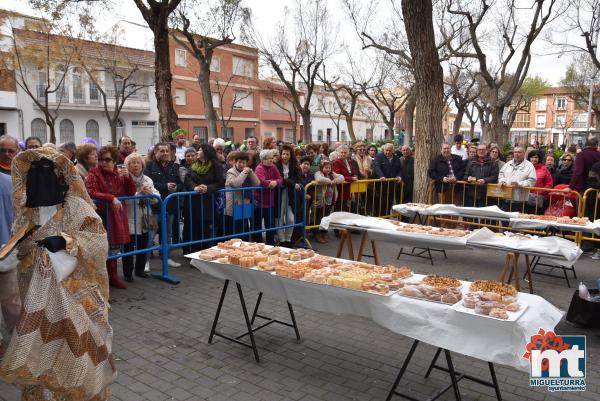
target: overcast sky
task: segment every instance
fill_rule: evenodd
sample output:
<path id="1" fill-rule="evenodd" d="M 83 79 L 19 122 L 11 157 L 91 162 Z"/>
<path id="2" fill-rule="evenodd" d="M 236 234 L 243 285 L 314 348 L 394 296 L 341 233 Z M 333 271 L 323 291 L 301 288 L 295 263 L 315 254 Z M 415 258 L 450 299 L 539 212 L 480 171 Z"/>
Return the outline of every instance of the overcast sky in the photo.
<path id="1" fill-rule="evenodd" d="M 152 50 L 152 37 L 150 32 L 123 21 L 145 24 L 133 1 L 125 0 L 116 0 L 114 4 L 121 4 L 121 8 L 112 16 L 107 16 L 113 21 L 102 21 L 102 26 L 109 27 L 118 22 L 121 27 L 126 33 L 121 39 L 122 45 Z M 245 0 L 246 5 L 251 7 L 256 28 L 263 37 L 269 37 L 274 31 L 277 22 L 281 20 L 285 6 L 293 7 L 293 0 L 264 1 L 265 0 Z M 534 48 L 534 56 L 531 63 L 529 75 L 540 75 L 554 85 L 558 84 L 563 75 L 570 60 L 570 55 L 560 57 L 556 55 L 542 55 L 549 52 L 546 45 L 540 41 Z M 346 42 L 356 42 L 355 32 L 342 11 L 338 0 L 330 0 L 330 9 L 339 26 L 339 37 Z M 26 0 L 2 0 L 0 7 L 24 13 L 33 13 Z M 340 61 L 341 55 L 336 58 Z"/>

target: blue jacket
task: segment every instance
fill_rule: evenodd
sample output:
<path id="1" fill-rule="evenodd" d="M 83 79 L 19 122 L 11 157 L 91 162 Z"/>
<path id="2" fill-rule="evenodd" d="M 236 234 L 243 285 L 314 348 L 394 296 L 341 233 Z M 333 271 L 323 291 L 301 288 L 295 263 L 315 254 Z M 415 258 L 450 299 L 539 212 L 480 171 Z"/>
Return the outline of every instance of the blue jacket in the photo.
<path id="1" fill-rule="evenodd" d="M 402 169 L 400 160 L 395 154 L 390 161 L 382 151 L 376 155 L 373 161 L 374 174 L 376 178 L 394 178 L 401 177 L 401 169 Z"/>
<path id="2" fill-rule="evenodd" d="M 0 173 L 0 245 L 6 243 L 11 236 L 11 227 L 13 222 L 14 214 L 12 199 L 12 195 L 13 189 L 11 175 Z"/>

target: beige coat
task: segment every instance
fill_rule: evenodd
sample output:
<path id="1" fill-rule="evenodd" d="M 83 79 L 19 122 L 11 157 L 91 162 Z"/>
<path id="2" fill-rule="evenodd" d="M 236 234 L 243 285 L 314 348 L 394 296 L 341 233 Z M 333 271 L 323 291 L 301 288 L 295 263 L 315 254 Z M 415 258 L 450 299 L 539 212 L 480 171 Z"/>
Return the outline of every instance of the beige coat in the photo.
<path id="1" fill-rule="evenodd" d="M 225 188 L 241 188 L 245 182 L 247 183 L 246 187 L 251 186 L 260 186 L 260 181 L 254 172 L 250 169 L 248 173 L 238 171 L 235 166 L 228 170 L 225 184 Z M 243 203 L 251 203 L 253 194 L 252 191 L 228 191 L 226 193 L 226 198 L 225 215 L 229 216 L 233 216 L 233 209 L 234 201 L 237 206 Z"/>

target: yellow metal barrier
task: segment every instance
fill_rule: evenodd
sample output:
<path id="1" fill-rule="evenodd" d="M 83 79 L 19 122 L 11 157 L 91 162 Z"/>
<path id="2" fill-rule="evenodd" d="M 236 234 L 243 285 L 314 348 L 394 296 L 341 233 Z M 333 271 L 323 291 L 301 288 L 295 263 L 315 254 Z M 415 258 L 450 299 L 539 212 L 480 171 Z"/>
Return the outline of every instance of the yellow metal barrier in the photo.
<path id="1" fill-rule="evenodd" d="M 543 215 L 552 201 L 559 198 L 563 200 L 562 209 L 563 213 L 569 207 L 564 200 L 569 199 L 576 211 L 576 217 L 583 217 L 585 213 L 585 196 L 583 197 L 576 191 L 566 192 L 550 188 L 526 187 L 514 187 L 506 185 L 490 184 L 479 185 L 475 183 L 463 181 L 458 181 L 454 183 L 440 183 L 430 182 L 428 190 L 428 204 L 445 203 L 450 203 L 461 206 L 480 207 L 496 205 L 507 211 L 539 215 Z M 454 217 L 436 217 L 436 220 L 440 221 L 477 227 L 482 227 L 523 232 L 535 234 L 544 234 L 537 230 L 513 230 L 498 223 L 494 225 L 495 220 L 481 218 L 477 219 L 458 219 Z M 575 241 L 579 244 L 581 240 L 581 232 L 573 235 L 564 236 Z"/>
<path id="2" fill-rule="evenodd" d="M 366 216 L 384 217 L 384 218 L 400 216 L 391 212 L 392 205 L 404 203 L 404 185 L 395 178 L 379 179 L 360 180 L 349 183 L 337 184 L 320 184 L 314 181 L 306 185 L 305 190 L 307 200 L 306 211 L 306 230 L 318 229 L 322 218 L 336 211 L 344 211 Z M 327 204 L 328 196 L 333 196 L 331 204 Z"/>
<path id="3" fill-rule="evenodd" d="M 594 221 L 598 219 L 598 209 L 600 205 L 600 190 L 592 188 L 588 188 L 583 195 L 583 200 L 581 210 L 582 216 L 587 216 L 590 220 Z M 590 237 L 586 236 L 581 239 L 588 241 L 593 241 L 600 242 L 600 238 L 593 233 Z"/>

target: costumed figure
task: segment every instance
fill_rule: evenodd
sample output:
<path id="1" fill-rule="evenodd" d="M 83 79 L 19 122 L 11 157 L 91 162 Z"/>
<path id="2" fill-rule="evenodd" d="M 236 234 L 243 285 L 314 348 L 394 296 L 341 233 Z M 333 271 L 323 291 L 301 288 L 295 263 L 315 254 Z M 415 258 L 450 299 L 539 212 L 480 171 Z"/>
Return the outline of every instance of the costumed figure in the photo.
<path id="1" fill-rule="evenodd" d="M 21 313 L 5 354 L 0 362 L 0 379 L 22 386 L 22 401 L 103 401 L 109 398 L 109 386 L 117 375 L 112 353 L 112 329 L 108 322 L 108 280 L 105 265 L 108 244 L 105 230 L 81 179 L 74 166 L 65 156 L 48 147 L 24 151 L 16 156 L 12 165 L 15 217 L 11 238 L 0 252 L 1 263 L 11 263 L 11 258 L 17 266 L 19 288 L 22 304 Z"/>

